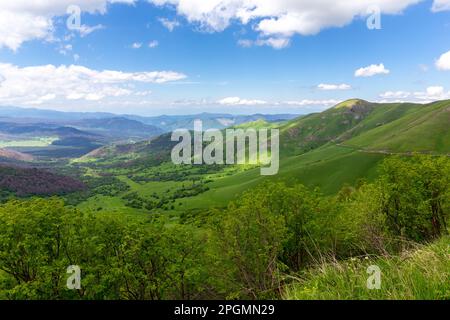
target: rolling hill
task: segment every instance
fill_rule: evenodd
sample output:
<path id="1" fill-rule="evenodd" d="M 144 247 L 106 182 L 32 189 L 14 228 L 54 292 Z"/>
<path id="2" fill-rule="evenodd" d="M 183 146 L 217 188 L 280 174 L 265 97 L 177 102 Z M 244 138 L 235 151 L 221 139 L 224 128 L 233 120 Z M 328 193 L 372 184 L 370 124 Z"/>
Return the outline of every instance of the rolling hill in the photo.
<path id="1" fill-rule="evenodd" d="M 93 152 L 76 165 L 89 166 L 90 170 L 107 171 L 129 185 L 132 191 L 144 199 L 154 193 L 158 198 L 169 194 L 169 190 L 183 189 L 198 178 L 206 188 L 201 192 L 192 196 L 170 200 L 173 204 L 169 211 L 181 213 L 187 210 L 197 210 L 223 206 L 243 192 L 268 179 L 303 184 L 309 187 L 319 187 L 326 194 L 335 194 L 346 184 L 354 185 L 361 179 L 374 179 L 377 175 L 377 168 L 380 162 L 390 154 L 408 155 L 415 152 L 442 154 L 450 154 L 448 142 L 450 123 L 449 115 L 450 101 L 441 101 L 426 105 L 414 104 L 380 104 L 354 99 L 342 103 L 326 111 L 277 124 L 280 130 L 280 139 L 281 149 L 279 174 L 271 177 L 261 176 L 259 168 L 226 166 L 202 174 L 198 173 L 204 166 L 175 166 L 170 163 L 170 151 L 174 144 L 170 139 L 170 135 L 166 134 L 147 142 L 107 147 Z M 237 126 L 245 129 L 253 125 L 258 128 L 270 124 L 260 120 L 254 123 Z M 117 199 L 95 198 L 104 204 L 114 200 L 116 204 L 124 203 Z M 146 177 L 160 176 L 158 182 Z M 148 161 L 155 158 L 156 154 L 159 161 Z"/>

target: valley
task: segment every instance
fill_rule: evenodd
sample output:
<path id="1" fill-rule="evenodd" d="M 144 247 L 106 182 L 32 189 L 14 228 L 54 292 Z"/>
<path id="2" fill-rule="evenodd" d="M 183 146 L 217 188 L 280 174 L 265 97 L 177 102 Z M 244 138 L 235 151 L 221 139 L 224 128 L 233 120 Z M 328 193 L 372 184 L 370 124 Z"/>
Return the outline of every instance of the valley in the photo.
<path id="1" fill-rule="evenodd" d="M 425 105 L 407 104 L 381 104 L 358 100 L 349 100 L 323 112 L 281 121 L 256 120 L 229 127 L 242 129 L 277 128 L 280 133 L 280 171 L 274 176 L 262 176 L 259 165 L 217 165 L 173 164 L 170 153 L 178 141 L 171 141 L 171 132 L 156 135 L 148 139 L 135 137 L 133 130 L 122 130 L 123 137 L 97 130 L 89 131 L 86 124 L 77 128 L 65 127 L 49 128 L 45 125 L 19 126 L 26 134 L 17 139 L 17 128 L 9 125 L 8 133 L 16 135 L 0 152 L 0 212 L 21 212 L 30 206 L 34 208 L 32 219 L 40 219 L 40 209 L 47 213 L 47 205 L 82 222 L 88 241 L 95 243 L 94 248 L 105 248 L 100 258 L 95 252 L 95 264 L 88 266 L 92 273 L 98 264 L 111 263 L 120 257 L 104 247 L 105 243 L 122 243 L 121 234 L 127 234 L 129 245 L 146 246 L 145 241 L 161 234 L 151 252 L 171 265 L 191 274 L 180 282 L 190 288 L 178 292 L 172 284 L 161 292 L 161 298 L 227 298 L 234 294 L 241 298 L 266 298 L 305 299 L 323 297 L 313 289 L 306 289 L 315 281 L 326 286 L 326 275 L 337 279 L 355 270 L 349 270 L 343 275 L 337 272 L 333 264 L 316 265 L 323 252 L 339 256 L 339 270 L 347 270 L 347 259 L 360 255 L 376 259 L 391 269 L 396 258 L 386 258 L 384 249 L 395 255 L 406 250 L 417 250 L 417 243 L 425 243 L 447 232 L 446 221 L 450 147 L 450 100 Z M 380 222 L 369 214 L 383 214 L 391 204 L 389 196 L 402 205 L 394 211 L 406 215 L 401 222 L 387 216 L 386 235 L 392 242 L 381 249 L 372 237 L 381 238 L 367 233 L 367 222 L 377 226 Z M 294 274 L 301 271 L 299 281 L 279 280 L 270 262 L 277 257 Z M 429 227 L 427 218 L 414 218 L 429 209 L 415 209 L 437 201 L 434 221 L 442 221 L 435 227 Z M 154 299 L 156 293 L 126 293 L 107 289 L 105 293 L 122 298 Z M 436 255 L 436 269 L 445 268 L 445 262 L 440 257 L 442 245 L 426 247 L 430 255 Z M 131 262 L 133 267 L 159 286 L 163 283 L 139 267 L 139 262 Z M 217 263 L 232 271 L 231 278 L 216 277 L 210 282 L 206 280 L 210 273 L 227 275 Z M 410 281 L 415 274 L 393 273 L 391 281 Z M 439 275 L 433 274 L 428 285 L 441 291 Z M 405 294 L 391 286 L 378 297 Z M 50 129 L 61 134 L 51 139 L 46 136 L 30 138 L 40 132 L 47 135 Z M 434 289 L 424 288 L 407 294 L 416 298 Z M 436 185 L 437 196 L 431 196 L 424 185 Z M 254 274 L 264 278 L 261 285 L 246 278 Z M 171 269 L 161 266 L 162 277 L 173 277 Z M 403 236 L 411 242 L 411 247 L 403 248 Z M 245 260 L 234 260 L 235 251 Z M 170 257 L 188 259 L 188 264 Z M 420 265 L 421 261 L 411 259 L 412 265 Z M 247 235 L 256 241 L 246 244 Z M 399 194 L 395 193 L 397 188 L 406 190 Z M 282 281 L 272 288 L 273 281 Z M 48 219 L 58 219 L 58 213 Z M 225 256 L 217 256 L 218 252 L 225 252 Z M 449 297 L 444 291 L 439 297 Z M 142 254 L 150 254 L 146 247 Z M 343 285 L 342 292 L 350 290 Z"/>
<path id="2" fill-rule="evenodd" d="M 325 194 L 334 195 L 345 185 L 355 185 L 360 180 L 372 181 L 377 175 L 378 166 L 386 156 L 393 155 L 410 156 L 414 154 L 450 154 L 450 147 L 444 143 L 450 141 L 449 131 L 445 123 L 450 123 L 450 103 L 446 101 L 425 106 L 396 104 L 392 105 L 376 105 L 364 102 L 352 109 L 341 107 L 328 110 L 323 113 L 293 120 L 277 125 L 281 133 L 280 141 L 281 147 L 280 172 L 273 177 L 262 177 L 258 166 L 193 166 L 185 165 L 177 166 L 170 163 L 170 151 L 175 143 L 170 141 L 170 135 L 164 135 L 153 141 L 127 145 L 119 145 L 73 161 L 71 165 L 94 176 L 106 172 L 127 185 L 129 189 L 119 197 L 94 197 L 81 204 L 82 208 L 88 208 L 100 211 L 109 211 L 111 207 L 108 202 L 125 207 L 129 201 L 122 198 L 132 194 L 140 198 L 159 203 L 156 208 L 145 210 L 144 205 L 140 208 L 127 207 L 127 211 L 139 214 L 154 212 L 165 213 L 175 217 L 188 211 L 206 210 L 212 207 L 224 207 L 243 192 L 257 186 L 265 181 L 282 181 L 291 184 L 301 183 L 311 188 L 320 188 Z M 415 138 L 408 140 L 412 125 L 419 122 L 424 131 L 432 128 L 433 132 L 424 140 Z M 350 117 L 355 123 L 341 129 L 341 124 L 349 122 Z M 252 126 L 251 121 L 247 126 Z"/>

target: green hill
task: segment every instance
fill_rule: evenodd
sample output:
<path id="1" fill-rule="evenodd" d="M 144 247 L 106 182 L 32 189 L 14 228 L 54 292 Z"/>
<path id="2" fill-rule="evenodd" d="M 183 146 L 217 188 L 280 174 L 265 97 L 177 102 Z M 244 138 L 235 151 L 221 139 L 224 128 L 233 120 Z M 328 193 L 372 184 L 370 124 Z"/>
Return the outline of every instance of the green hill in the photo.
<path id="1" fill-rule="evenodd" d="M 251 189 L 265 180 L 282 181 L 290 183 L 301 183 L 309 187 L 318 187 L 326 194 L 335 194 L 346 184 L 354 185 L 362 178 L 370 180 L 376 178 L 378 165 L 388 154 L 400 154 L 407 155 L 414 152 L 430 152 L 438 154 L 450 154 L 450 101 L 441 101 L 426 105 L 406 103 L 380 104 L 354 99 L 342 103 L 321 113 L 313 114 L 276 125 L 280 130 L 280 170 L 277 175 L 270 177 L 261 176 L 259 168 L 248 166 L 175 166 L 170 161 L 170 151 L 174 144 L 170 139 L 170 134 L 163 135 L 151 141 L 134 144 L 109 147 L 98 151 L 77 165 L 89 167 L 90 172 L 101 171 L 118 177 L 129 185 L 132 191 L 145 199 L 149 197 L 149 189 L 156 199 L 166 198 L 165 210 L 179 214 L 189 209 L 204 209 L 223 206 L 246 190 Z M 238 126 L 243 129 L 255 126 L 259 129 L 267 124 L 263 121 Z M 117 198 L 111 199 L 105 198 L 104 202 L 113 201 L 117 202 Z"/>
<path id="2" fill-rule="evenodd" d="M 401 105 L 391 111 L 391 113 L 386 112 L 383 119 L 378 111 L 373 117 L 380 124 L 371 130 L 366 130 L 352 139 L 345 141 L 347 145 L 373 150 L 385 150 L 389 152 L 417 152 L 446 153 L 450 153 L 450 100 L 424 105 Z M 392 116 L 393 111 L 396 111 L 396 115 L 402 115 L 396 118 Z M 373 125 L 374 121 L 371 118 L 370 125 Z"/>

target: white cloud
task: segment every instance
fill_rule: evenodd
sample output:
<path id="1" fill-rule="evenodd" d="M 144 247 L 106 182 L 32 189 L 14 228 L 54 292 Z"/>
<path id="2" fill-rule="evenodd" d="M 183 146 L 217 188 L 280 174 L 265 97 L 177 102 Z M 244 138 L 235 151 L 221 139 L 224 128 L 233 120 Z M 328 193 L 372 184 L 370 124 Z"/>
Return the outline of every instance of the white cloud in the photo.
<path id="1" fill-rule="evenodd" d="M 105 14 L 108 4 L 119 3 L 134 4 L 137 0 L 36 0 L 32 1 L 26 0 L 18 0 L 10 1 L 2 0 L 0 3 L 0 48 L 5 47 L 15 51 L 26 41 L 37 39 L 43 40 L 50 39 L 54 30 L 53 21 L 55 17 L 66 15 L 67 8 L 71 5 L 76 5 L 80 7 L 83 12 Z M 83 26 L 80 30 L 82 37 L 102 27 L 99 26 L 90 27 L 88 26 Z"/>
<path id="2" fill-rule="evenodd" d="M 159 46 L 159 42 L 156 40 L 152 40 L 154 41 L 149 42 L 148 47 L 151 48 L 155 48 Z"/>
<path id="3" fill-rule="evenodd" d="M 424 103 L 435 102 L 433 101 L 450 99 L 450 91 L 446 92 L 444 87 L 440 86 L 431 86 L 427 88 L 426 88 L 425 92 L 414 92 L 413 94 L 415 98 Z"/>
<path id="4" fill-rule="evenodd" d="M 441 70 L 446 71 L 450 70 L 450 51 L 448 51 L 440 56 L 440 57 L 436 62 L 436 66 L 438 70 Z"/>
<path id="5" fill-rule="evenodd" d="M 379 95 L 384 99 L 378 102 L 407 102 L 405 101 L 420 103 L 428 103 L 440 100 L 450 99 L 450 91 L 446 91 L 443 86 L 431 86 L 422 91 L 413 92 L 403 91 L 388 91 Z"/>
<path id="6" fill-rule="evenodd" d="M 235 110 L 242 110 L 238 107 L 252 107 L 259 108 L 255 110 L 269 110 L 269 113 L 275 111 L 274 107 L 278 109 L 286 110 L 290 110 L 299 108 L 304 109 L 310 109 L 315 111 L 322 110 L 334 106 L 342 101 L 334 99 L 323 100 L 303 99 L 304 100 L 273 101 L 268 101 L 260 99 L 243 99 L 239 97 L 228 97 L 217 101 L 213 101 L 206 99 L 196 100 L 182 99 L 171 103 L 174 105 L 207 108 L 203 109 L 210 112 L 209 108 L 213 107 L 218 108 L 223 111 L 224 106 L 237 108 Z"/>
<path id="7" fill-rule="evenodd" d="M 411 96 L 411 94 L 410 92 L 402 91 L 388 91 L 381 94 L 380 95 L 381 98 L 388 99 L 403 99 L 407 98 Z"/>
<path id="8" fill-rule="evenodd" d="M 318 89 L 326 91 L 337 90 L 349 90 L 353 88 L 350 85 L 346 84 L 319 84 L 317 87 Z"/>
<path id="9" fill-rule="evenodd" d="M 142 43 L 140 43 L 136 42 L 132 44 L 131 47 L 131 48 L 136 49 L 138 49 L 142 47 Z"/>
<path id="10" fill-rule="evenodd" d="M 381 74 L 389 74 L 391 70 L 386 69 L 383 63 L 378 65 L 372 64 L 372 65 L 365 67 L 363 67 L 355 71 L 355 77 L 370 77 Z"/>
<path id="11" fill-rule="evenodd" d="M 444 95 L 444 88 L 441 86 L 434 86 L 432 87 L 428 87 L 426 90 L 427 95 L 434 97 L 432 96 L 438 97 Z"/>
<path id="12" fill-rule="evenodd" d="M 304 100 L 294 101 L 289 101 L 283 102 L 280 104 L 285 104 L 289 106 L 298 106 L 302 107 L 307 106 L 317 106 L 330 107 L 335 105 L 341 102 L 341 101 L 333 99 L 325 100 L 320 100 L 302 99 Z"/>
<path id="13" fill-rule="evenodd" d="M 252 100 L 242 99 L 238 97 L 228 97 L 217 101 L 218 104 L 223 105 L 230 105 L 239 106 L 237 105 L 245 106 L 264 105 L 268 103 L 267 101 L 261 100 Z"/>
<path id="14" fill-rule="evenodd" d="M 432 8 L 432 12 L 450 11 L 450 0 L 434 0 Z"/>
<path id="15" fill-rule="evenodd" d="M 245 48 L 249 48 L 253 46 L 254 45 L 254 41 L 253 40 L 245 39 L 242 39 L 238 40 L 238 45 Z"/>
<path id="16" fill-rule="evenodd" d="M 171 32 L 176 28 L 180 26 L 180 23 L 176 20 L 170 20 L 166 18 L 160 18 L 158 19 L 161 24 Z"/>
<path id="17" fill-rule="evenodd" d="M 0 87 L 0 104 L 23 105 L 38 105 L 50 101 L 64 106 L 65 102 L 74 100 L 99 101 L 108 98 L 112 99 L 120 97 L 129 96 L 133 94 L 142 95 L 141 91 L 133 92 L 132 82 L 145 84 L 154 83 L 160 84 L 187 78 L 184 74 L 169 71 L 135 72 L 131 73 L 111 70 L 97 71 L 79 65 L 61 66 L 48 65 L 27 67 L 22 68 L 11 64 L 0 63 L 0 79 L 4 79 Z"/>
<path id="18" fill-rule="evenodd" d="M 290 39 L 288 38 L 277 38 L 269 37 L 271 38 L 264 39 L 250 40 L 246 39 L 242 39 L 238 41 L 238 45 L 247 48 L 254 46 L 269 46 L 275 49 L 282 49 L 290 45 Z"/>
<path id="19" fill-rule="evenodd" d="M 367 9 L 372 6 L 378 6 L 383 14 L 399 14 L 408 7 L 422 0 L 360 0 L 356 1 L 342 0 L 281 0 L 273 1 L 249 0 L 147 0 L 157 5 L 171 5 L 176 7 L 177 13 L 183 16 L 191 23 L 195 23 L 205 30 L 210 31 L 222 31 L 235 21 L 244 24 L 254 23 L 254 28 L 259 32 L 261 37 L 282 38 L 289 38 L 295 34 L 306 35 L 314 35 L 327 28 L 342 27 L 350 23 L 356 18 L 369 16 Z"/>

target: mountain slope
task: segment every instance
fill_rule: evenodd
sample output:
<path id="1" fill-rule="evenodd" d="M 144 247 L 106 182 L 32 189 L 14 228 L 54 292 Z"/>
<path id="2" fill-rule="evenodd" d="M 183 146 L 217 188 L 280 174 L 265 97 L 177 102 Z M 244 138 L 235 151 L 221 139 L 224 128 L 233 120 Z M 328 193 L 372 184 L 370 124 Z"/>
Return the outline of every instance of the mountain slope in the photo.
<path id="1" fill-rule="evenodd" d="M 321 113 L 312 114 L 307 116 L 292 120 L 280 128 L 280 147 L 284 155 L 291 155 L 300 154 L 312 150 L 338 138 L 361 122 L 372 112 L 376 105 L 363 100 L 355 100 L 347 101 Z"/>
<path id="2" fill-rule="evenodd" d="M 411 112 L 408 113 L 402 117 L 386 124 L 382 124 L 372 130 L 364 132 L 356 137 L 345 142 L 347 145 L 370 150 L 384 150 L 390 152 L 419 152 L 442 153 L 450 153 L 450 100 L 447 100 L 412 108 Z"/>

